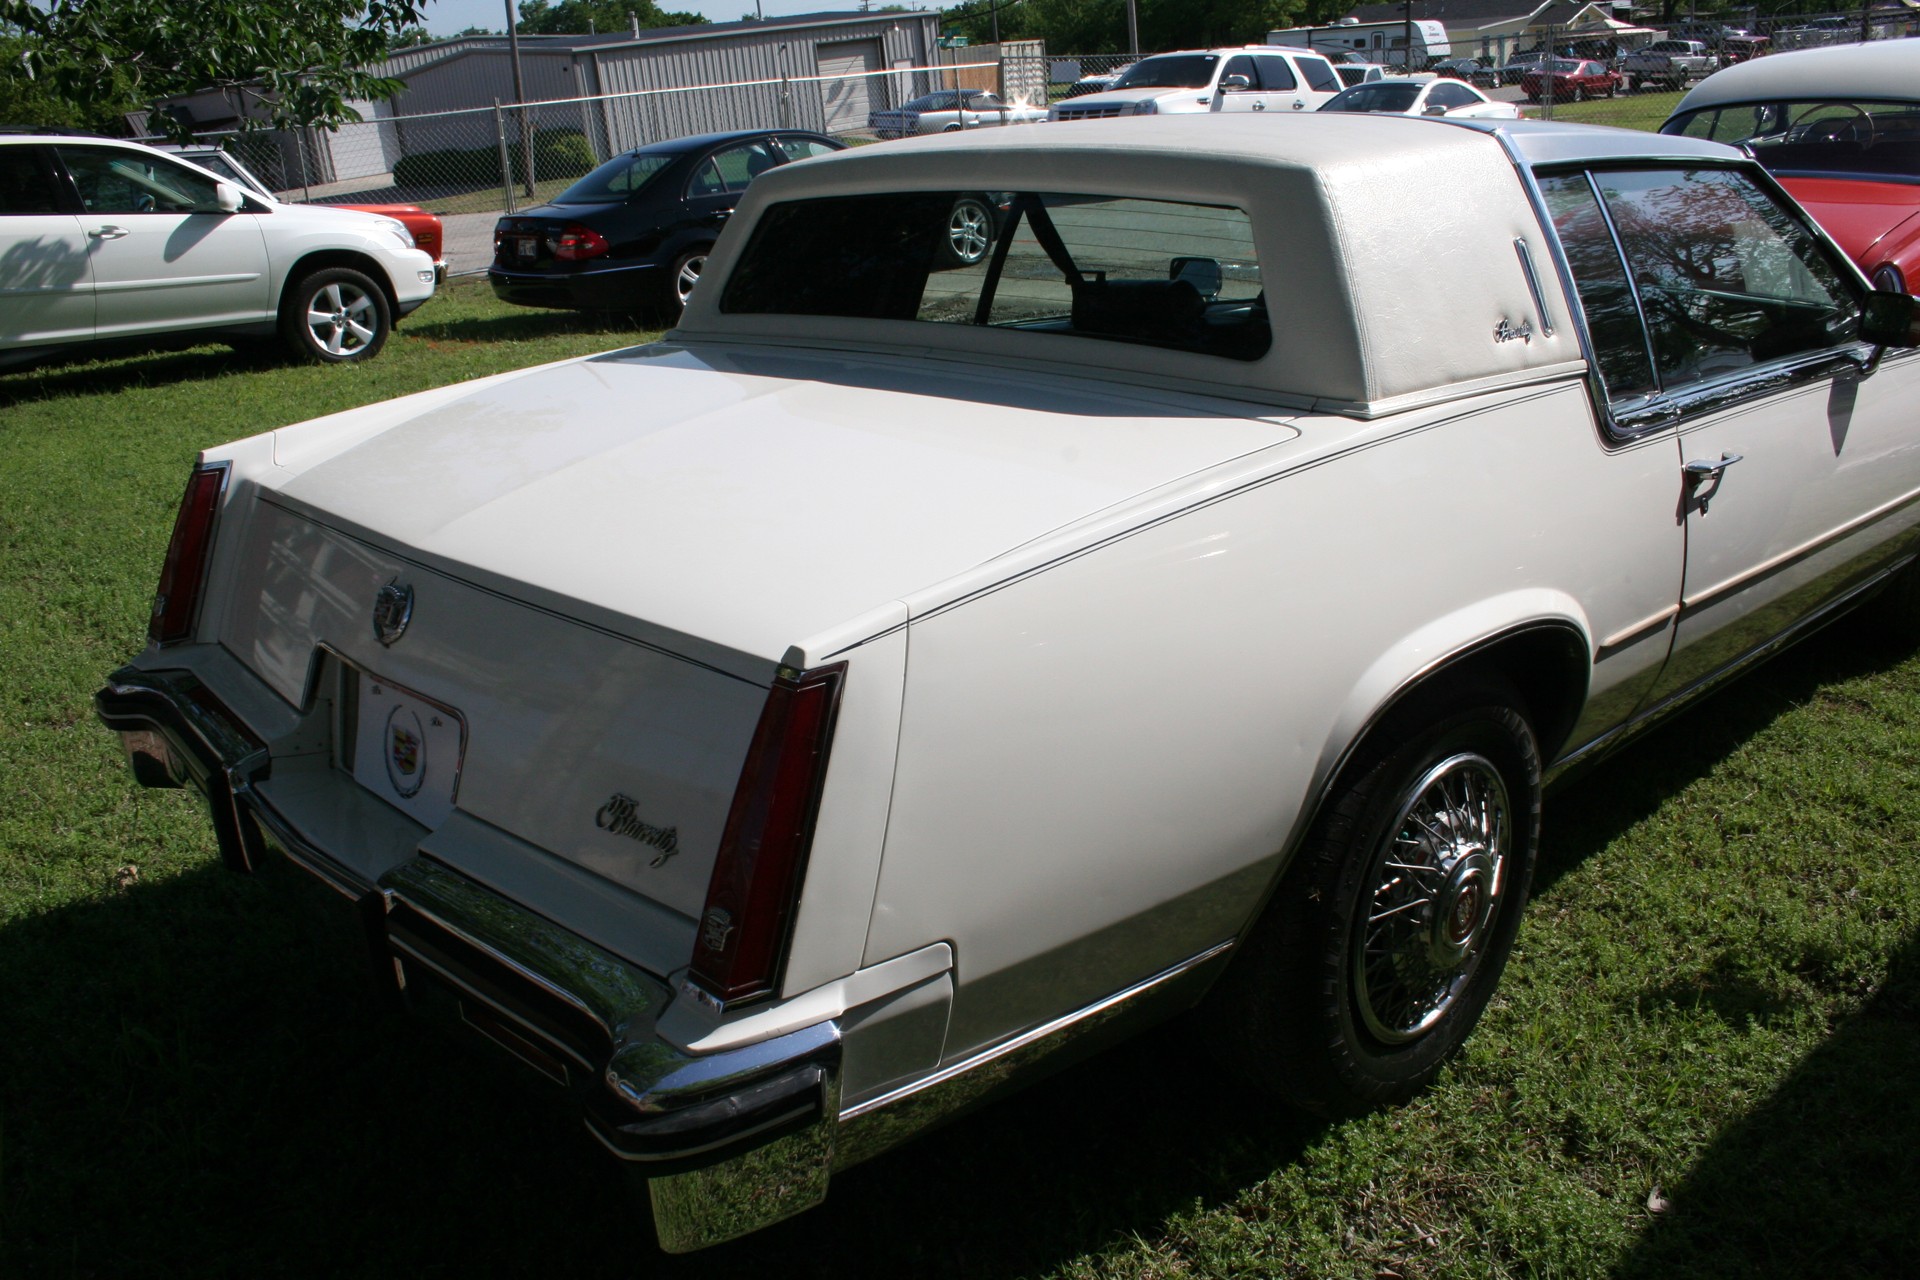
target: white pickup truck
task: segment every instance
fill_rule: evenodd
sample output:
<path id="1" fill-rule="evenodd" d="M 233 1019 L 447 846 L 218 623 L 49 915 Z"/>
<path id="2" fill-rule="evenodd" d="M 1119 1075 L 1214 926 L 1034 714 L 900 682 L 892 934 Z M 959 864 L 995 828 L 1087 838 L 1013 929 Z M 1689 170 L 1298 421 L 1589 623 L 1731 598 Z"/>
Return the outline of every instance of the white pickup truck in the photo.
<path id="1" fill-rule="evenodd" d="M 152 615 L 150 644 L 95 697 L 141 783 L 203 790 L 224 859 L 245 871 L 276 848 L 353 903 L 386 983 L 463 1033 L 442 1072 L 503 1051 L 541 1088 L 572 1096 L 605 1149 L 640 1171 L 663 1246 L 689 1251 L 817 1205 L 838 1173 L 1108 1038 L 1207 1001 L 1193 1027 L 1244 1065 L 1231 1086 L 1178 1059 L 1136 1085 L 1143 1106 L 1192 1088 L 1266 1090 L 1334 1115 L 1411 1097 L 1465 1042 L 1507 963 L 1536 858 L 1543 788 L 1843 608 L 1873 599 L 1913 626 L 1920 522 L 1914 298 L 1875 291 L 1748 155 L 1699 139 L 1549 123 L 1302 113 L 1287 122 L 1207 114 L 935 136 L 782 165 L 755 181 L 721 235 L 679 327 L 662 342 L 420 393 L 210 449 L 191 472 Z M 958 197 L 1004 194 L 990 254 L 955 266 L 947 226 Z M 235 1089 L 235 1108 L 313 1103 Z M 345 1168 L 383 1153 L 312 1152 Z"/>
<path id="2" fill-rule="evenodd" d="M 1618 68 L 1628 79 L 1628 90 L 1650 85 L 1676 89 L 1683 87 L 1691 80 L 1702 78 L 1719 69 L 1720 60 L 1707 44 L 1694 40 L 1669 39 L 1654 42 L 1623 57 Z"/>

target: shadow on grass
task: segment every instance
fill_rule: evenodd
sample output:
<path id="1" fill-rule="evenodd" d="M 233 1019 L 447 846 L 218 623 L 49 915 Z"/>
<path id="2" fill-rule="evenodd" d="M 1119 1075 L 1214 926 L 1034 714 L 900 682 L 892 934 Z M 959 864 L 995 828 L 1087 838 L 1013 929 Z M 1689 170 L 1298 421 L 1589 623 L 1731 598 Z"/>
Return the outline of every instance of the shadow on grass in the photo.
<path id="1" fill-rule="evenodd" d="M 1544 805 L 1540 861 L 1532 891 L 1536 896 L 1706 774 L 1780 716 L 1811 698 L 1821 686 L 1887 669 L 1912 656 L 1913 648 L 1889 638 L 1870 603 L 1770 659 L 1621 748 L 1617 754 L 1554 790 Z"/>
<path id="2" fill-rule="evenodd" d="M 1666 1188 L 1669 1205 L 1614 1273 L 1618 1280 L 1664 1280 L 1672 1276 L 1715 1277 L 1911 1276 L 1915 1273 L 1913 1231 L 1920 1194 L 1920 938 L 1908 938 L 1881 990 L 1801 1062 L 1773 1095 L 1717 1137 L 1677 1187 Z"/>
<path id="3" fill-rule="evenodd" d="M 656 320 L 640 315 L 622 315 L 609 313 L 520 308 L 502 315 L 436 320 L 418 320 L 408 323 L 405 333 L 432 342 L 487 342 L 531 340 L 569 334 L 605 334 L 615 340 L 608 345 L 632 345 L 656 340 L 663 330 Z"/>
<path id="4" fill-rule="evenodd" d="M 1189 1084 L 1210 1077 L 1180 1025 L 1141 1038 L 835 1179 L 826 1205 L 720 1249 L 677 1259 L 660 1254 L 634 1190 L 561 1099 L 482 1044 L 443 1036 L 389 1008 L 365 974 L 364 946 L 347 904 L 276 859 L 258 877 L 236 877 L 212 866 L 19 920 L 0 930 L 0 969 L 9 983 L 0 1046 L 5 1159 L 0 1171 L 0 1272 L 8 1275 L 509 1274 L 1008 1277 L 1052 1270 L 1083 1252 L 1114 1246 L 1196 1203 L 1228 1203 L 1297 1155 L 1319 1129 L 1294 1114 Z"/>
<path id="5" fill-rule="evenodd" d="M 0 371 L 0 406 L 74 395 L 96 395 L 143 387 L 212 380 L 240 372 L 251 372 L 285 366 L 289 358 L 274 344 L 264 341 L 241 348 L 200 343 L 188 348 L 156 351 L 121 350 L 109 353 L 85 353 L 15 371 Z"/>

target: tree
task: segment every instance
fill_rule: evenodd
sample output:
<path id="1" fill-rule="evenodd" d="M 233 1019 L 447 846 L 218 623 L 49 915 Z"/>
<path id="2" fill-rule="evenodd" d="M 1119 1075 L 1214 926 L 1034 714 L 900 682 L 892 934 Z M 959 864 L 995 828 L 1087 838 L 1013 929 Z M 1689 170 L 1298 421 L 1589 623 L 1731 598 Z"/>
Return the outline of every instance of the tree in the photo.
<path id="1" fill-rule="evenodd" d="M 590 31 L 607 32 L 627 30 L 635 19 L 642 29 L 704 24 L 708 19 L 694 13 L 661 11 L 653 0 L 556 0 L 527 0 L 519 6 L 518 30 L 524 34 L 585 34 Z"/>
<path id="2" fill-rule="evenodd" d="M 246 127 L 336 126 L 360 118 L 348 101 L 390 97 L 403 86 L 365 70 L 386 56 L 391 42 L 422 21 L 425 0 L 0 0 L 0 29 L 12 32 L 20 50 L 8 74 L 28 79 L 46 99 L 78 112 L 97 110 L 104 85 L 125 96 L 116 110 L 210 88 L 259 105 L 263 119 L 245 111 Z M 192 125 L 165 112 L 155 112 L 150 121 L 157 130 L 184 136 Z"/>

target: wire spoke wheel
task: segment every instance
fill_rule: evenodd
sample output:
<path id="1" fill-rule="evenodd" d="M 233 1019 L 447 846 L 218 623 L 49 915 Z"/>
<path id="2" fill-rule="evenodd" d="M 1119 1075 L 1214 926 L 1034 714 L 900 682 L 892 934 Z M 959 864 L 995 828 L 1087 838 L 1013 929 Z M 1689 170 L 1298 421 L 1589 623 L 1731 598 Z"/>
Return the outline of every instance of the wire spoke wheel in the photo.
<path id="1" fill-rule="evenodd" d="M 1472 980 L 1499 912 L 1511 837 L 1511 802 L 1499 769 L 1483 755 L 1465 751 L 1435 763 L 1409 787 L 1372 860 L 1353 927 L 1352 988 L 1357 1013 L 1368 1034 L 1384 1044 L 1402 1044 L 1420 1037 L 1445 1016 Z"/>

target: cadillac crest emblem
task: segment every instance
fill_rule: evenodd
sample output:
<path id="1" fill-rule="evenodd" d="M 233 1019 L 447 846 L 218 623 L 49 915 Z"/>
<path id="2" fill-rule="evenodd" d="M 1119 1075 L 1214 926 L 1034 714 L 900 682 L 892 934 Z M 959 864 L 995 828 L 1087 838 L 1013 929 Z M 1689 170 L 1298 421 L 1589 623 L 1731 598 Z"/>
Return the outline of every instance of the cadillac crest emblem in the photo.
<path id="1" fill-rule="evenodd" d="M 372 617 L 375 636 L 383 646 L 391 646 L 400 639 L 409 625 L 414 601 L 414 592 L 412 586 L 399 584 L 397 578 L 379 588 L 375 598 Z"/>

